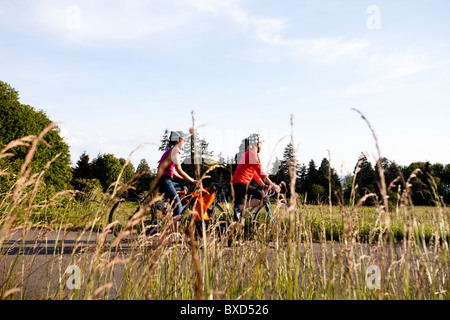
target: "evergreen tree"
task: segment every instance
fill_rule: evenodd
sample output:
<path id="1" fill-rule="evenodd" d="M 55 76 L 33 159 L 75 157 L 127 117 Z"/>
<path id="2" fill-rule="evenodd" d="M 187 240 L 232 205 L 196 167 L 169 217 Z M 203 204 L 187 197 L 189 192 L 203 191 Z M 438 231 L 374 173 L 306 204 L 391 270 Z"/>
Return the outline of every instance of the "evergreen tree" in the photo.
<path id="1" fill-rule="evenodd" d="M 129 196 L 142 196 L 142 192 L 149 191 L 151 186 L 152 181 L 155 176 L 151 171 L 151 169 L 146 160 L 147 159 L 141 159 L 136 169 L 136 174 L 138 178 L 136 183 L 135 186 L 135 190 L 131 191 L 130 189 L 129 194 Z"/>
<path id="2" fill-rule="evenodd" d="M 125 183 L 130 183 L 133 178 L 135 173 L 135 169 L 133 164 L 131 162 L 127 164 L 123 170 L 121 177 L 121 181 L 122 181 Z M 126 164 L 126 159 L 122 158 L 120 158 L 119 161 L 122 169 L 125 164 Z"/>
<path id="3" fill-rule="evenodd" d="M 89 155 L 84 151 L 80 158 L 77 162 L 76 166 L 73 170 L 73 178 L 71 182 L 73 189 L 85 192 L 86 193 L 90 192 L 96 189 L 102 190 L 102 186 L 99 180 L 95 178 L 94 173 L 94 167 L 90 160 Z M 77 198 L 82 198 L 81 196 Z"/>
<path id="4" fill-rule="evenodd" d="M 234 164 L 237 166 L 242 157 L 248 149 L 249 147 L 248 138 L 246 138 L 242 140 L 240 145 L 238 149 L 238 151 L 234 158 Z"/>
<path id="5" fill-rule="evenodd" d="M 136 173 L 144 177 L 149 177 L 151 174 L 151 170 L 149 165 L 145 158 L 141 159 L 136 169 Z"/>
<path id="6" fill-rule="evenodd" d="M 314 184 L 317 184 L 317 168 L 314 160 L 312 159 L 311 159 L 308 165 L 306 173 L 306 185 L 308 186 L 307 191 L 309 192 L 311 191 L 310 187 Z"/>
<path id="7" fill-rule="evenodd" d="M 223 156 L 222 152 L 219 152 L 218 157 L 218 161 L 216 162 L 220 165 L 221 165 L 225 166 L 227 163 L 224 157 Z"/>
<path id="8" fill-rule="evenodd" d="M 159 148 L 157 149 L 160 151 L 166 151 L 168 149 L 169 141 L 169 133 L 168 129 L 165 129 L 162 139 L 160 140 L 161 142 L 161 144 Z"/>
<path id="9" fill-rule="evenodd" d="M 379 174 L 379 165 L 381 165 L 381 169 L 383 172 L 387 190 L 388 200 L 390 206 L 395 206 L 398 200 L 398 186 L 401 186 L 401 181 L 399 180 L 400 176 L 400 171 L 398 166 L 395 162 L 388 159 L 384 157 L 378 162 L 375 165 L 376 182 L 379 184 L 379 181 L 381 181 L 381 178 Z M 381 190 L 377 190 L 377 194 L 381 200 Z M 397 181 L 397 183 L 394 182 Z"/>
<path id="10" fill-rule="evenodd" d="M 278 172 L 281 164 L 281 160 L 277 159 L 279 158 L 277 156 L 272 164 L 272 167 L 269 173 L 272 176 L 276 176 L 276 175 Z"/>
<path id="11" fill-rule="evenodd" d="M 185 145 L 181 155 L 181 161 L 185 164 L 191 165 L 196 164 L 200 164 L 201 162 L 200 151 L 200 145 L 198 136 L 198 132 L 196 130 L 191 135 L 187 137 Z"/>
<path id="12" fill-rule="evenodd" d="M 294 191 L 298 193 L 301 189 L 302 184 L 300 170 L 300 165 L 296 161 L 296 157 L 295 150 L 290 142 L 283 151 L 283 159 L 279 163 L 278 170 L 272 177 L 274 182 L 278 184 L 285 185 L 288 197 L 291 191 L 290 189 L 291 177 L 295 177 L 296 183 L 295 181 Z"/>
<path id="13" fill-rule="evenodd" d="M 182 162 L 182 167 L 185 172 L 192 177 L 198 178 L 212 166 L 215 162 L 212 158 L 213 152 L 208 150 L 209 144 L 204 138 L 200 138 L 197 130 L 191 132 L 191 135 L 187 139 L 183 150 L 180 158 Z"/>
<path id="14" fill-rule="evenodd" d="M 307 178 L 307 168 L 305 164 L 304 163 L 299 166 L 298 177 L 298 193 L 303 195 L 306 194 L 307 190 L 307 182 L 306 184 Z"/>
<path id="15" fill-rule="evenodd" d="M 329 175 L 330 165 L 328 159 L 324 158 L 323 158 L 321 163 L 317 171 L 317 174 L 316 183 L 325 187 L 326 186 L 328 186 L 329 182 Z"/>
<path id="16" fill-rule="evenodd" d="M 328 159 L 323 158 L 320 166 L 317 171 L 316 183 L 323 188 L 323 192 L 318 196 L 321 198 L 329 198 L 330 194 L 330 186 L 331 188 L 331 196 L 333 202 L 333 195 L 337 192 L 339 192 L 341 187 L 339 178 L 334 168 L 331 168 L 330 164 Z"/>
<path id="17" fill-rule="evenodd" d="M 199 152 L 203 162 L 205 160 L 203 159 L 209 158 L 213 156 L 213 152 L 208 150 L 209 144 L 205 139 L 199 139 Z"/>
<path id="18" fill-rule="evenodd" d="M 377 175 L 372 164 L 368 160 L 365 154 L 362 153 L 357 164 L 355 168 L 354 174 L 356 175 L 355 180 L 355 188 L 356 186 L 355 195 L 355 200 L 357 201 L 366 194 L 371 193 L 375 193 L 379 190 L 377 187 L 376 177 Z M 373 200 L 369 199 L 365 204 L 373 204 Z"/>
<path id="19" fill-rule="evenodd" d="M 220 183 L 230 183 L 230 182 L 232 178 L 233 171 L 232 170 L 232 165 L 229 161 L 229 157 L 226 161 L 221 152 L 218 155 L 218 160 L 215 162 L 221 166 L 222 167 L 218 167 L 211 171 L 208 175 L 212 177 L 211 178 L 210 181 Z"/>
<path id="20" fill-rule="evenodd" d="M 282 176 L 284 181 L 289 185 L 288 180 L 289 182 L 291 177 L 290 168 L 291 168 L 295 165 L 296 161 L 295 156 L 295 151 L 291 143 L 287 143 L 289 144 L 285 147 L 283 154 L 283 159 L 282 159 L 280 164 L 281 176 Z M 295 167 L 294 170 L 296 169 Z"/>
<path id="21" fill-rule="evenodd" d="M 442 177 L 441 179 L 443 191 L 443 199 L 446 204 L 450 204 L 450 164 L 446 164 L 442 173 Z"/>
<path id="22" fill-rule="evenodd" d="M 317 171 L 317 167 L 314 160 L 312 158 L 309 162 L 307 168 L 306 166 L 305 187 L 307 199 L 309 203 L 315 203 L 318 199 L 322 198 L 325 192 L 325 189 L 318 184 L 317 178 L 318 174 Z"/>
<path id="23" fill-rule="evenodd" d="M 406 179 L 410 178 L 413 173 L 416 172 L 414 177 L 410 180 L 411 185 L 410 189 L 412 192 L 411 196 L 414 205 L 434 205 L 436 200 L 432 184 L 440 185 L 440 179 L 434 176 L 431 164 L 428 160 L 427 162 L 416 162 L 412 163 L 408 166 L 402 169 L 402 173 Z"/>
<path id="24" fill-rule="evenodd" d="M 76 166 L 73 170 L 73 178 L 76 179 L 92 179 L 93 177 L 93 167 L 91 162 L 90 164 L 90 159 L 88 154 L 87 154 L 85 150 L 80 157 L 81 158 L 77 161 Z"/>

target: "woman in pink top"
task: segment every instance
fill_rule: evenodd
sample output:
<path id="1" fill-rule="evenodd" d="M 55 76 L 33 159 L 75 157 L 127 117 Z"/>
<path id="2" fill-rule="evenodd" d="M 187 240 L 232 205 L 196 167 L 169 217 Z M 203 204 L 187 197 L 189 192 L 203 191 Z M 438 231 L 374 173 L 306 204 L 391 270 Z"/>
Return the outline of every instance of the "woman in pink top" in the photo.
<path id="1" fill-rule="evenodd" d="M 198 182 L 192 178 L 186 173 L 181 168 L 180 154 L 186 142 L 186 134 L 180 131 L 174 131 L 176 132 L 171 132 L 169 140 L 169 149 L 164 152 L 159 162 L 156 179 L 156 187 L 159 192 L 163 194 L 165 199 L 169 199 L 171 202 L 173 210 L 173 216 L 175 232 L 178 234 L 178 222 L 181 218 L 182 206 L 178 195 L 177 188 L 181 185 L 172 181 L 174 176 L 180 179 L 189 181 L 194 184 Z"/>

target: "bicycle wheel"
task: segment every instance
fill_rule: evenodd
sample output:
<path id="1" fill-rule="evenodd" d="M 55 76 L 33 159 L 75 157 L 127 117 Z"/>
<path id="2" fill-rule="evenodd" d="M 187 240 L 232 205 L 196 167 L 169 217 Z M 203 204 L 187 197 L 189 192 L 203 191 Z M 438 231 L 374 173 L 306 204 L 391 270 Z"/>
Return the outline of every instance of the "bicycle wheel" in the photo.
<path id="1" fill-rule="evenodd" d="M 276 209 L 273 204 L 268 201 L 264 206 L 258 209 L 253 213 L 249 227 L 250 231 L 250 235 L 258 240 L 268 242 L 273 240 L 274 236 L 278 230 L 278 226 L 277 221 L 274 216 L 274 209 L 278 212 L 281 210 L 287 210 L 287 207 L 285 203 L 278 203 Z"/>
<path id="2" fill-rule="evenodd" d="M 230 222 L 228 215 L 228 212 L 222 208 L 222 206 L 218 204 L 216 204 L 213 209 L 211 215 L 210 213 L 211 220 L 217 231 L 221 234 L 225 233 Z"/>
<path id="3" fill-rule="evenodd" d="M 148 208 L 145 212 L 141 212 L 144 208 L 141 203 L 142 199 L 134 198 L 129 198 L 127 199 L 123 199 L 114 204 L 111 210 L 109 215 L 108 222 L 110 223 L 114 222 L 114 225 L 112 227 L 112 234 L 117 237 L 121 232 L 128 231 L 132 234 L 141 232 L 144 230 L 144 226 L 149 224 L 149 222 L 153 220 L 152 208 Z"/>
<path id="4" fill-rule="evenodd" d="M 230 213 L 227 203 L 215 204 L 211 214 L 210 213 L 211 221 L 211 225 L 214 229 L 212 230 L 216 236 L 219 241 L 226 241 L 227 245 L 230 246 L 232 242 L 232 239 L 236 237 L 235 223 L 230 217 Z"/>
<path id="5" fill-rule="evenodd" d="M 163 226 L 164 220 L 167 214 L 165 204 L 162 202 L 156 202 L 158 203 L 151 204 L 146 213 L 144 221 L 145 234 L 148 236 L 152 236 L 160 232 Z"/>

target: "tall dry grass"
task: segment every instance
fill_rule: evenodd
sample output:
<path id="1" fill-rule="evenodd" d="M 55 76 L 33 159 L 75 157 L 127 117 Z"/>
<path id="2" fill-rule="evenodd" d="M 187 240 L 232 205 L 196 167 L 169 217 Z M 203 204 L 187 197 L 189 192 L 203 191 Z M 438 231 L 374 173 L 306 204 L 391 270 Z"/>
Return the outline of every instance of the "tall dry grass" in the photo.
<path id="1" fill-rule="evenodd" d="M 169 225 L 156 237 L 125 233 L 113 239 L 106 217 L 112 205 L 134 181 L 124 184 L 118 179 L 110 192 L 85 195 L 82 201 L 74 201 L 72 192 L 61 193 L 48 200 L 36 203 L 35 198 L 36 190 L 42 187 L 42 172 L 32 175 L 28 168 L 37 143 L 43 139 L 42 135 L 13 141 L 0 151 L 0 157 L 8 157 L 15 145 L 26 144 L 30 147 L 28 159 L 11 191 L 2 196 L 0 205 L 0 295 L 3 299 L 295 299 L 449 299 L 449 209 L 436 197 L 436 206 L 424 208 L 413 206 L 410 200 L 409 180 L 404 181 L 395 208 L 388 208 L 384 197 L 375 208 L 363 206 L 365 199 L 375 196 L 369 194 L 360 201 L 348 206 L 334 206 L 330 202 L 315 206 L 306 205 L 293 196 L 286 211 L 280 203 L 282 197 L 272 206 L 277 222 L 261 226 L 258 235 L 240 245 L 227 246 L 227 241 L 203 223 L 201 235 L 195 235 L 194 227 L 190 220 L 183 221 L 184 238 L 179 242 L 173 242 Z M 366 273 L 372 265 L 380 269 L 380 287 L 371 286 L 371 276 Z M 74 274 L 65 272 L 70 265 L 79 267 L 79 288 L 68 285 Z M 381 192 L 386 196 L 387 185 Z"/>

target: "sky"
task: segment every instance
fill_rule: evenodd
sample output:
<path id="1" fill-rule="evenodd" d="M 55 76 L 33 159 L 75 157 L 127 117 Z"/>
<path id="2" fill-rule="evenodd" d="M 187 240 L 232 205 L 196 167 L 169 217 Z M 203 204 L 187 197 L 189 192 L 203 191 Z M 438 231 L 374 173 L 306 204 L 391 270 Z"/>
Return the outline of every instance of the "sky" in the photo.
<path id="1" fill-rule="evenodd" d="M 276 157 L 280 158 L 287 144 L 293 140 L 299 162 L 307 164 L 312 158 L 318 166 L 325 157 L 340 174 L 351 173 L 362 151 L 373 164 L 379 154 L 403 166 L 418 161 L 450 163 L 450 130 L 448 124 L 450 117 L 450 2 L 446 0 L 421 1 L 305 0 L 210 0 L 86 1 L 0 0 L 0 79 L 19 91 L 21 102 L 45 111 L 51 120 L 59 122 L 61 133 L 69 144 L 73 164 L 84 151 L 93 159 L 100 154 L 110 153 L 130 160 L 136 166 L 143 157 L 154 169 L 162 153 L 157 149 L 165 129 L 187 131 L 194 125 L 215 156 L 233 157 L 242 139 L 252 133 L 261 133 L 265 141 L 259 157 L 267 171 Z M 361 116 L 354 109 L 359 110 L 369 122 L 377 139 Z"/>

